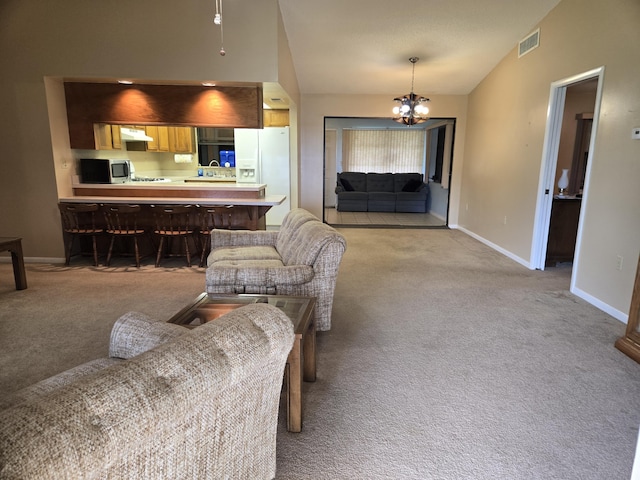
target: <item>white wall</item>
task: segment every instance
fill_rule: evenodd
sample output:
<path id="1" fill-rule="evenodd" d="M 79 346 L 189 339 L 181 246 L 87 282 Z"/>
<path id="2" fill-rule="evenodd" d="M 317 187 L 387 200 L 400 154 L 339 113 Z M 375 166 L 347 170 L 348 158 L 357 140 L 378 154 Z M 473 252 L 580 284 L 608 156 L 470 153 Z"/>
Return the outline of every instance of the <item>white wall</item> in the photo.
<path id="1" fill-rule="evenodd" d="M 540 24 L 540 46 L 518 60 L 515 47 L 469 96 L 469 104 L 461 203 L 469 206 L 460 210 L 459 223 L 468 231 L 503 250 L 526 261 L 531 258 L 533 227 L 551 83 L 600 67 L 605 66 L 602 101 L 591 172 L 591 181 L 582 204 L 584 218 L 581 248 L 576 258 L 579 267 L 575 273 L 575 292 L 623 320 L 629 308 L 640 243 L 640 141 L 631 139 L 631 128 L 640 125 L 640 64 L 636 46 L 640 43 L 640 3 L 636 0 L 563 0 Z M 615 268 L 618 254 L 624 257 L 624 267 L 621 272 Z"/>

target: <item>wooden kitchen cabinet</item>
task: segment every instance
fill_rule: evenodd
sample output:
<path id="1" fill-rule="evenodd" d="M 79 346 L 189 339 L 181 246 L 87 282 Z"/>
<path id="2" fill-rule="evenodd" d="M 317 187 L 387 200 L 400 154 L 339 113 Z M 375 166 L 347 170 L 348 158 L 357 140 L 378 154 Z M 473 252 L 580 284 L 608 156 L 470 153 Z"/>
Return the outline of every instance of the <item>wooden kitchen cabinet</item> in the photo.
<path id="1" fill-rule="evenodd" d="M 95 149 L 100 150 L 121 150 L 125 146 L 121 139 L 121 127 L 143 130 L 149 136 L 153 138 L 153 141 L 143 142 L 145 141 L 126 142 L 126 150 L 133 151 L 186 153 L 195 153 L 195 128 L 191 127 L 175 126 L 154 126 L 124 125 L 94 124 L 94 129 Z"/>
<path id="2" fill-rule="evenodd" d="M 169 127 L 163 126 L 147 126 L 143 127 L 147 135 L 154 139 L 146 142 L 146 150 L 152 152 L 170 152 L 169 137 Z"/>
<path id="3" fill-rule="evenodd" d="M 581 198 L 554 198 L 553 200 L 551 213 L 545 266 L 554 266 L 558 263 L 567 262 L 573 262 L 581 204 Z"/>
<path id="4" fill-rule="evenodd" d="M 119 125 L 111 125 L 112 141 L 113 150 L 114 149 L 122 149 L 121 131 L 120 130 L 121 126 Z"/>
<path id="5" fill-rule="evenodd" d="M 263 112 L 263 121 L 264 127 L 280 127 L 289 126 L 290 119 L 289 118 L 289 110 L 274 110 L 264 109 Z"/>
<path id="6" fill-rule="evenodd" d="M 168 127 L 169 151 L 177 153 L 195 153 L 194 127 L 185 127 L 174 126 Z"/>
<path id="7" fill-rule="evenodd" d="M 95 148 L 97 150 L 109 150 L 113 149 L 112 138 L 112 132 L 110 124 L 104 124 L 100 123 L 93 125 L 94 132 Z"/>

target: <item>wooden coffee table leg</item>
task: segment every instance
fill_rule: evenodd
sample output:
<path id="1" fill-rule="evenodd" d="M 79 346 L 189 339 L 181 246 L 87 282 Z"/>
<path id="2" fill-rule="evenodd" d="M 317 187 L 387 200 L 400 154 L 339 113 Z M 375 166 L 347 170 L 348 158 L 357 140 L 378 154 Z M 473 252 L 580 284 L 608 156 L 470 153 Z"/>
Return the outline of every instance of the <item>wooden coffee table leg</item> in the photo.
<path id="1" fill-rule="evenodd" d="M 312 318 L 308 329 L 303 339 L 303 353 L 304 361 L 303 365 L 304 371 L 304 381 L 313 382 L 316 380 L 316 332 L 315 319 Z"/>
<path id="2" fill-rule="evenodd" d="M 296 335 L 293 347 L 288 357 L 287 394 L 287 430 L 293 432 L 300 432 L 302 425 L 302 340 L 301 335 Z"/>

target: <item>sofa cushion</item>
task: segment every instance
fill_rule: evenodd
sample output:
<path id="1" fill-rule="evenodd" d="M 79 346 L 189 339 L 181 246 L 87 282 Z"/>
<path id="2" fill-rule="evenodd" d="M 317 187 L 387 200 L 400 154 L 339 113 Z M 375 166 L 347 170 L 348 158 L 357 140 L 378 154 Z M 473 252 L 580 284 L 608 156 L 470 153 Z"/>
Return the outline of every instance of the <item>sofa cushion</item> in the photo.
<path id="1" fill-rule="evenodd" d="M 354 189 L 350 182 L 345 178 L 341 178 L 340 181 L 340 182 L 344 188 L 345 191 L 354 191 Z"/>
<path id="2" fill-rule="evenodd" d="M 367 192 L 394 192 L 394 174 L 388 173 L 367 173 Z"/>
<path id="3" fill-rule="evenodd" d="M 54 391 L 72 383 L 85 376 L 92 374 L 117 363 L 125 361 L 119 358 L 99 358 L 77 366 L 17 391 L 0 401 L 0 410 L 1 410 L 20 403 L 34 400 L 41 396 Z"/>
<path id="4" fill-rule="evenodd" d="M 273 244 L 278 253 L 281 253 L 297 234 L 300 226 L 308 222 L 312 221 L 316 222 L 320 220 L 315 216 L 306 210 L 301 208 L 297 208 L 290 211 L 285 217 L 279 230 L 280 231 L 275 232 L 277 235 Z M 245 236 L 243 231 L 239 236 Z"/>
<path id="5" fill-rule="evenodd" d="M 347 190 L 347 188 L 341 180 L 345 180 L 350 186 L 352 190 L 347 191 L 363 192 L 367 191 L 367 174 L 362 172 L 341 172 L 337 174 L 338 184 L 342 185 L 345 190 Z"/>
<path id="6" fill-rule="evenodd" d="M 223 261 L 246 260 L 280 260 L 281 258 L 274 246 L 264 245 L 259 245 L 257 246 L 221 247 L 212 251 L 208 258 L 208 265 Z"/>
<path id="7" fill-rule="evenodd" d="M 292 235 L 289 243 L 285 245 L 283 249 L 277 248 L 284 264 L 288 266 L 293 265 L 313 265 L 320 252 L 326 244 L 336 241 L 340 241 L 340 234 L 334 229 L 328 225 L 318 221 L 316 222 L 309 222 L 300 226 L 297 231 Z"/>
<path id="8" fill-rule="evenodd" d="M 338 211 L 367 211 L 368 196 L 370 195 L 366 192 L 349 192 L 343 191 L 338 193 L 337 198 L 337 203 L 336 207 Z"/>
<path id="9" fill-rule="evenodd" d="M 407 172 L 403 173 L 398 173 L 394 175 L 394 186 L 395 192 L 399 192 L 416 191 L 417 187 L 423 185 L 423 175 L 420 173 L 410 173 Z M 409 190 L 404 188 L 412 188 L 413 185 L 413 189 Z"/>
<path id="10" fill-rule="evenodd" d="M 423 183 L 421 180 L 414 179 L 410 179 L 404 186 L 402 189 L 402 192 L 415 192 L 417 191 L 422 187 Z"/>
<path id="11" fill-rule="evenodd" d="M 278 285 L 298 285 L 306 283 L 312 280 L 314 276 L 313 267 L 308 265 L 295 265 L 288 267 L 284 266 L 281 262 L 273 260 L 256 260 L 252 261 L 227 261 L 215 263 L 215 268 L 206 271 L 207 282 L 214 282 L 218 285 L 229 285 L 243 287 L 259 286 L 263 288 L 274 288 Z"/>

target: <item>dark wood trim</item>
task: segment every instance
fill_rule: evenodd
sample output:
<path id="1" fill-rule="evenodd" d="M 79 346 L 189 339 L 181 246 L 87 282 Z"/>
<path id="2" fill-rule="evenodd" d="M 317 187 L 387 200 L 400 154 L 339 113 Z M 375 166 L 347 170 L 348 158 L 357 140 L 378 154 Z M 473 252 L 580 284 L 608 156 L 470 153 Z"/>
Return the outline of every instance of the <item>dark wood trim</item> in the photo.
<path id="1" fill-rule="evenodd" d="M 615 347 L 640 364 L 640 258 L 639 258 L 630 308 L 625 335 L 615 342 Z"/>
<path id="2" fill-rule="evenodd" d="M 177 125 L 201 127 L 257 128 L 263 128 L 262 89 L 260 85 L 231 87 L 213 87 L 178 85 L 125 85 L 106 83 L 65 82 L 64 86 L 71 148 L 80 149 L 95 149 L 93 123 L 145 125 Z"/>

